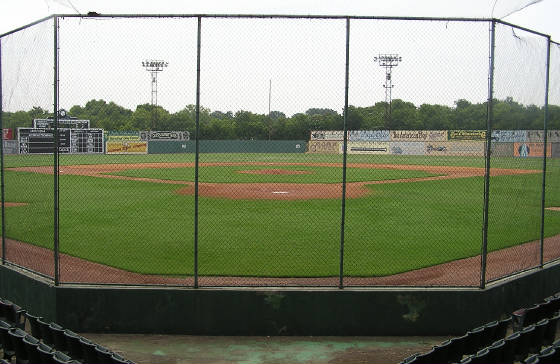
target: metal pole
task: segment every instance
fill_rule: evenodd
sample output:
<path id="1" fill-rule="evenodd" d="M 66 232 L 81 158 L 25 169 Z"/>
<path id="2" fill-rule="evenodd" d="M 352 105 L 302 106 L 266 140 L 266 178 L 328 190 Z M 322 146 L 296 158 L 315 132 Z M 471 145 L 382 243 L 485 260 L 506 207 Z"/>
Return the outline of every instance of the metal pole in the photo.
<path id="1" fill-rule="evenodd" d="M 53 152 L 54 160 L 53 167 L 54 189 L 54 282 L 55 286 L 59 285 L 59 187 L 58 183 L 59 175 L 59 161 L 58 148 L 59 140 L 58 129 L 59 89 L 59 78 L 58 35 L 58 17 L 54 15 L 54 92 L 53 103 L 54 115 L 53 119 L 54 123 L 54 148 Z"/>
<path id="2" fill-rule="evenodd" d="M 200 65 L 201 43 L 201 16 L 198 17 L 197 42 L 197 72 L 196 91 L 196 95 L 195 136 L 195 191 L 194 195 L 195 199 L 194 224 L 194 288 L 198 288 L 198 246 L 199 200 L 199 136 L 200 102 Z"/>
<path id="3" fill-rule="evenodd" d="M 2 241 L 2 262 L 3 266 L 6 262 L 6 258 L 5 219 L 5 187 L 4 172 L 4 168 L 3 131 L 3 108 L 2 79 L 2 58 L 1 37 L 0 39 L 0 129 L 2 129 L 2 139 L 0 143 L 0 177 L 1 211 L 1 221 L 2 229 L 1 227 Z"/>
<path id="4" fill-rule="evenodd" d="M 548 36 L 547 49 L 546 69 L 545 90 L 544 117 L 544 141 L 543 163 L 542 186 L 541 216 L 540 255 L 540 263 L 539 265 L 541 269 L 544 264 L 544 238 L 545 216 L 545 207 L 546 199 L 545 201 L 546 185 L 547 159 L 548 127 L 548 119 L 549 85 L 550 59 L 550 52 L 551 40 Z"/>
<path id="5" fill-rule="evenodd" d="M 343 132 L 344 136 L 343 149 L 343 165 L 342 188 L 341 215 L 341 224 L 340 247 L 340 261 L 339 284 L 340 289 L 344 289 L 344 249 L 345 227 L 346 194 L 346 178 L 347 156 L 347 127 L 348 105 L 349 81 L 349 56 L 350 24 L 350 18 L 346 17 L 346 54 L 345 77 L 345 100 L 343 124 Z"/>
<path id="6" fill-rule="evenodd" d="M 481 269 L 480 288 L 484 290 L 486 283 L 487 256 L 488 246 L 488 223 L 489 195 L 490 181 L 491 141 L 493 113 L 493 94 L 494 72 L 495 42 L 495 20 L 491 20 L 490 35 L 489 75 L 488 90 L 487 113 L 486 149 L 485 168 L 484 196 L 483 221 L 481 263 Z"/>

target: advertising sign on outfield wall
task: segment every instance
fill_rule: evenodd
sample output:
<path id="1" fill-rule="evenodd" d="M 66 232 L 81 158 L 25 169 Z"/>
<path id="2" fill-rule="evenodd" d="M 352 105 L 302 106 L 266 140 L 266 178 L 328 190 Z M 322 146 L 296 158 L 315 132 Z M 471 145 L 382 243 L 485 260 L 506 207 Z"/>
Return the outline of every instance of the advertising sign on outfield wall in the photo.
<path id="1" fill-rule="evenodd" d="M 527 130 L 527 142 L 544 142 L 544 131 L 542 130 Z"/>
<path id="2" fill-rule="evenodd" d="M 527 130 L 493 130 L 492 133 L 492 141 L 500 143 L 504 142 L 508 143 L 521 142 L 527 142 Z"/>
<path id="3" fill-rule="evenodd" d="M 360 130 L 348 131 L 348 140 L 351 141 L 389 141 L 390 137 L 390 130 L 376 130 L 370 131 Z"/>
<path id="4" fill-rule="evenodd" d="M 425 142 L 391 142 L 389 145 L 390 154 L 397 155 L 425 155 Z"/>
<path id="5" fill-rule="evenodd" d="M 9 128 L 4 128 L 3 130 L 2 128 L 3 136 L 2 140 L 12 140 L 14 139 L 13 134 L 13 129 Z"/>
<path id="6" fill-rule="evenodd" d="M 389 142 L 348 142 L 347 151 L 348 154 L 389 154 Z M 340 151 L 342 154 L 343 144 L 344 143 L 340 143 Z"/>
<path id="7" fill-rule="evenodd" d="M 485 142 L 479 141 L 461 141 L 451 142 L 425 142 L 425 155 L 448 156 L 484 156 L 485 146 Z"/>
<path id="8" fill-rule="evenodd" d="M 503 143 L 491 143 L 491 157 L 512 157 L 513 155 L 513 147 L 514 143 L 505 143 L 501 142 Z"/>
<path id="9" fill-rule="evenodd" d="M 544 142 L 544 131 L 542 130 L 528 130 L 527 133 L 527 142 Z M 558 130 L 550 130 L 546 133 L 548 134 L 547 138 L 547 142 L 560 142 L 560 131 Z"/>
<path id="10" fill-rule="evenodd" d="M 185 131 L 149 131 L 148 140 L 153 141 L 188 141 L 190 136 L 189 132 Z"/>
<path id="11" fill-rule="evenodd" d="M 448 141 L 448 130 L 399 130 L 397 131 L 390 131 L 390 140 L 393 141 Z"/>
<path id="12" fill-rule="evenodd" d="M 560 143 L 552 143 L 551 146 L 551 156 L 554 158 L 560 158 Z"/>
<path id="13" fill-rule="evenodd" d="M 310 141 L 311 140 L 326 140 L 343 141 L 344 139 L 344 132 L 341 130 L 337 130 L 335 131 L 311 131 Z"/>
<path id="14" fill-rule="evenodd" d="M 109 141 L 135 141 L 148 140 L 146 139 L 141 138 L 140 134 L 142 133 L 146 133 L 147 132 L 129 131 L 106 131 L 106 140 Z M 147 137 L 147 135 L 143 136 Z"/>
<path id="15" fill-rule="evenodd" d="M 547 142 L 552 143 L 560 143 L 560 130 L 550 130 L 549 129 L 548 134 Z"/>
<path id="16" fill-rule="evenodd" d="M 18 140 L 3 140 L 3 150 L 4 154 L 18 154 L 19 152 L 19 144 Z"/>
<path id="17" fill-rule="evenodd" d="M 319 153 L 336 154 L 340 153 L 340 142 L 336 141 L 331 141 L 311 140 L 308 145 L 308 153 Z"/>
<path id="18" fill-rule="evenodd" d="M 484 130 L 450 130 L 449 133 L 449 140 L 486 140 L 486 131 Z"/>
<path id="19" fill-rule="evenodd" d="M 148 141 L 132 141 L 124 140 L 122 141 L 108 141 L 106 144 L 106 154 L 148 154 Z"/>
<path id="20" fill-rule="evenodd" d="M 544 143 L 532 143 L 528 142 L 526 143 L 514 143 L 514 157 L 544 157 Z M 552 155 L 552 151 L 551 144 L 547 144 L 547 156 Z"/>

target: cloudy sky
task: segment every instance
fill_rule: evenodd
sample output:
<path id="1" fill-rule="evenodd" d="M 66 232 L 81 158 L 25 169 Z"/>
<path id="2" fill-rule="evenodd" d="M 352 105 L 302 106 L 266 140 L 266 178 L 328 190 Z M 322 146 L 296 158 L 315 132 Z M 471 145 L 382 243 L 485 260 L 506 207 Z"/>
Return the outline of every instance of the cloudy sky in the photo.
<path id="1" fill-rule="evenodd" d="M 553 39 L 560 41 L 560 25 L 556 17 L 560 10 L 560 2 L 556 0 L 419 0 L 252 0 L 206 0 L 202 1 L 182 0 L 46 0 L 1 0 L 0 5 L 0 34 L 52 14 L 65 14 L 86 13 L 92 11 L 108 14 L 114 13 L 121 14 L 211 14 L 233 13 L 248 14 L 290 14 L 390 16 L 417 16 L 426 17 L 431 16 L 462 17 L 497 17 L 521 26 L 527 27 L 551 35 Z M 506 16 L 515 10 L 521 10 L 516 13 Z"/>
<path id="2" fill-rule="evenodd" d="M 345 26 L 344 20 L 316 21 L 211 19 L 202 22 L 201 104 L 213 110 L 227 111 L 248 110 L 260 113 L 268 112 L 269 91 L 271 95 L 271 108 L 290 115 L 314 107 L 327 107 L 340 111 L 344 103 Z M 61 106 L 83 105 L 90 99 L 105 99 L 135 110 L 136 105 L 151 102 L 151 76 L 140 66 L 144 59 L 164 59 L 170 64 L 158 77 L 158 103 L 173 113 L 195 102 L 196 60 L 196 18 L 147 20 L 113 19 L 101 21 L 66 18 L 60 21 L 60 58 Z M 477 103 L 487 98 L 488 42 L 488 25 L 484 23 L 376 21 L 352 21 L 350 35 L 350 104 L 368 106 L 385 99 L 385 71 L 372 60 L 377 54 L 394 53 L 402 57 L 402 61 L 393 71 L 393 97 L 420 104 L 431 103 L 451 105 L 461 97 Z M 290 14 L 488 18 L 492 16 L 551 36 L 560 42 L 560 0 L 391 0 L 287 0 L 279 1 L 251 0 L 159 1 L 127 0 L 1 0 L 0 5 L 0 33 L 4 33 L 51 14 L 82 14 L 92 11 L 103 14 Z M 25 109 L 35 105 L 52 109 L 52 95 L 43 91 L 52 89 L 52 25 L 47 22 L 2 41 L 4 110 Z M 542 104 L 544 97 L 543 51 L 546 39 L 500 25 L 497 30 L 496 71 L 495 93 L 500 98 L 511 97 L 525 104 Z M 553 49 L 553 57 L 560 58 L 560 49 Z M 520 76 L 511 78 L 513 71 Z"/>

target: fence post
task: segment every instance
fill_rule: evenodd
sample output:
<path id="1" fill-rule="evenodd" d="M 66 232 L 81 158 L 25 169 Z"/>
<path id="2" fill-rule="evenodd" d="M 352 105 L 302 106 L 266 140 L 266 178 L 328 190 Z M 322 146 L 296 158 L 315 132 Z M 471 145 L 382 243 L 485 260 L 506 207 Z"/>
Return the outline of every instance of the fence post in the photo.
<path id="1" fill-rule="evenodd" d="M 197 72 L 196 89 L 196 100 L 195 129 L 195 177 L 194 186 L 195 190 L 194 195 L 195 200 L 194 223 L 194 288 L 198 288 L 198 226 L 199 218 L 198 214 L 199 204 L 199 136 L 200 98 L 200 64 L 201 42 L 201 17 L 198 15 L 197 22 L 197 67 L 196 74 Z"/>
<path id="2" fill-rule="evenodd" d="M 347 156 L 347 128 L 348 106 L 349 78 L 349 54 L 350 18 L 346 17 L 346 50 L 345 73 L 345 99 L 343 123 L 343 165 L 342 188 L 341 215 L 341 225 L 340 248 L 340 257 L 339 288 L 344 289 L 344 243 L 345 231 L 346 189 L 346 178 Z"/>
<path id="3" fill-rule="evenodd" d="M 5 195 L 4 166 L 3 133 L 3 104 L 2 81 L 2 56 L 1 37 L 0 40 L 0 129 L 2 129 L 2 138 L 0 144 L 0 183 L 1 205 L 1 221 L 2 229 L 1 227 L 2 241 L 1 239 L 2 247 L 2 265 L 4 265 L 6 261 L 6 255 L 5 224 Z"/>
<path id="4" fill-rule="evenodd" d="M 481 262 L 481 267 L 480 288 L 484 290 L 486 283 L 487 256 L 488 246 L 488 220 L 489 198 L 490 176 L 491 144 L 492 136 L 493 104 L 494 63 L 495 49 L 495 20 L 492 18 L 490 27 L 489 62 L 488 97 L 487 106 L 487 118 L 485 168 L 484 196 L 483 219 L 482 243 Z"/>
<path id="5" fill-rule="evenodd" d="M 546 70 L 545 87 L 544 114 L 544 141 L 543 164 L 542 187 L 541 214 L 540 250 L 540 268 L 542 268 L 544 264 L 544 238 L 545 216 L 545 205 L 546 183 L 547 161 L 547 146 L 548 140 L 547 136 L 548 132 L 548 122 L 549 82 L 550 60 L 550 53 L 551 39 L 548 35 L 547 48 Z"/>
<path id="6" fill-rule="evenodd" d="M 58 129 L 59 89 L 59 58 L 58 52 L 59 48 L 58 39 L 58 29 L 59 25 L 58 20 L 58 15 L 53 17 L 54 21 L 54 77 L 53 114 L 54 127 L 53 131 L 54 135 L 53 166 L 54 169 L 53 174 L 54 216 L 54 282 L 55 286 L 59 285 L 59 187 L 58 183 L 59 175 L 59 159 L 58 151 L 59 140 Z"/>

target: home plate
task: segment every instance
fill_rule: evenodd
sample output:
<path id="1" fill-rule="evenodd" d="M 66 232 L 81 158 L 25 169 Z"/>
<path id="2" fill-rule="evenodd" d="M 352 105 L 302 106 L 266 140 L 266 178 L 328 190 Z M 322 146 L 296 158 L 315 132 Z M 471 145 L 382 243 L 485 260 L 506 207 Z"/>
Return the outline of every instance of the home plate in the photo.
<path id="1" fill-rule="evenodd" d="M 276 194 L 287 194 L 290 192 L 286 191 L 274 191 L 271 193 Z"/>

